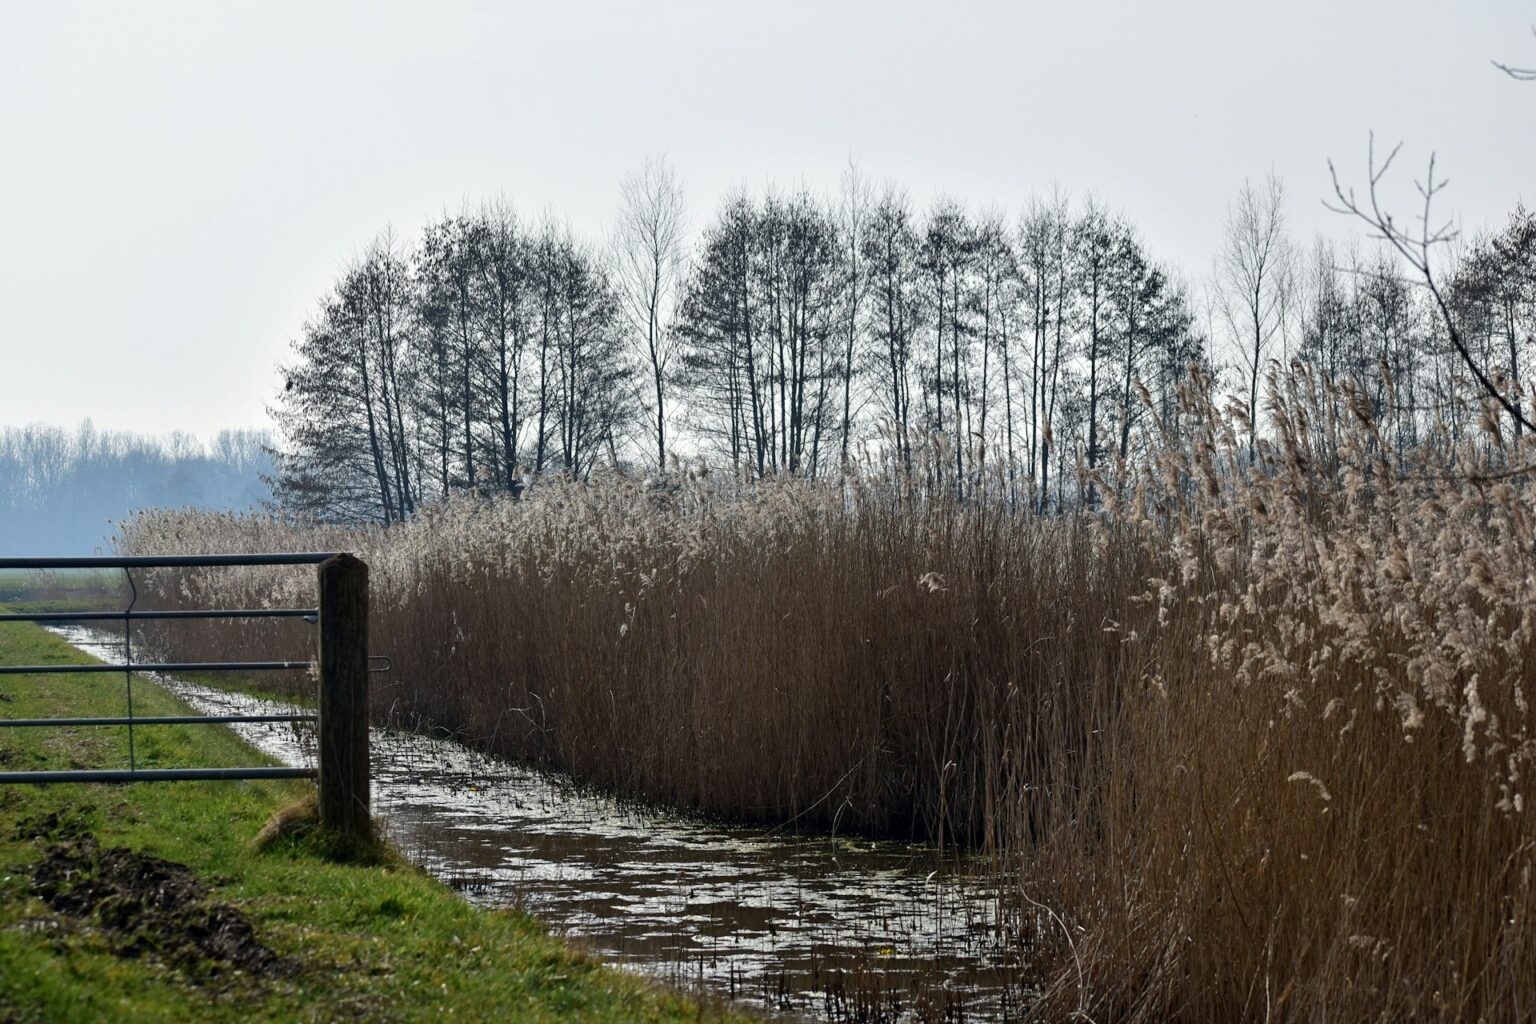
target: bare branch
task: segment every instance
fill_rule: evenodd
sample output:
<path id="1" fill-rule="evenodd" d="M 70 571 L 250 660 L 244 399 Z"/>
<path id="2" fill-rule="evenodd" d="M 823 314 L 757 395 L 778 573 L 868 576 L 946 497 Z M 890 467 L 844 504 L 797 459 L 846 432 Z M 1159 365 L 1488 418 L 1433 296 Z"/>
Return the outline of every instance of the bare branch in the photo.
<path id="1" fill-rule="evenodd" d="M 1424 200 L 1418 234 L 1411 234 L 1399 226 L 1381 204 L 1378 188 L 1392 162 L 1403 146 L 1399 143 L 1378 170 L 1376 164 L 1373 132 L 1368 153 L 1369 202 L 1367 207 L 1358 200 L 1354 190 L 1343 185 L 1331 159 L 1329 165 L 1337 203 L 1323 202 L 1327 209 L 1359 219 L 1373 230 L 1373 237 L 1387 242 L 1414 269 L 1434 300 L 1436 309 L 1458 355 L 1486 394 L 1494 399 L 1513 419 L 1527 430 L 1536 431 L 1536 426 L 1488 376 L 1472 356 L 1457 325 L 1433 271 L 1431 253 L 1432 247 L 1452 241 L 1457 234 L 1449 223 L 1438 229 L 1430 229 L 1433 201 L 1449 182 L 1436 178 L 1435 157 L 1431 155 L 1425 180 L 1414 183 Z"/>
<path id="2" fill-rule="evenodd" d="M 1492 61 L 1493 66 L 1518 81 L 1536 81 L 1536 68 L 1524 68 L 1511 66 L 1497 61 Z M 1532 33 L 1536 36 L 1536 26 L 1532 27 Z"/>

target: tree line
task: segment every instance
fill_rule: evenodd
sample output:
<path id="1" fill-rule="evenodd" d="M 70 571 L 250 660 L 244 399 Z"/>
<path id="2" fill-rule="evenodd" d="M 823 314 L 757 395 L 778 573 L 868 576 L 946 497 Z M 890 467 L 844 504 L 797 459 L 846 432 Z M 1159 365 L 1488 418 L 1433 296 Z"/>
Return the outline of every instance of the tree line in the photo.
<path id="1" fill-rule="evenodd" d="M 878 189 L 851 170 L 837 195 L 743 190 L 724 199 L 690 244 L 682 190 L 670 168 L 654 160 L 626 178 L 612 237 L 597 245 L 550 219 L 531 223 L 501 201 L 435 220 L 409 243 L 386 231 L 350 264 L 300 334 L 275 411 L 282 434 L 275 485 L 284 505 L 324 518 L 396 521 L 456 490 L 516 492 L 552 471 L 583 479 L 601 464 L 649 474 L 683 458 L 742 474 L 836 475 L 860 459 L 963 493 L 995 478 L 1018 504 L 1043 510 L 1099 500 L 1097 488 L 1142 451 L 1155 427 L 1174 423 L 1178 389 L 1192 378 L 1235 396 L 1255 447 L 1263 435 L 1263 379 L 1273 365 L 1355 388 L 1399 450 L 1461 434 L 1477 424 L 1480 382 L 1454 350 L 1433 304 L 1382 248 L 1296 243 L 1285 227 L 1285 191 L 1277 180 L 1245 184 L 1229 207 L 1224 240 L 1208 274 L 1189 278 L 1158 259 L 1132 223 L 1093 198 L 1037 197 L 1016 214 L 975 210 L 948 198 L 922 209 L 894 184 Z M 1536 322 L 1536 218 L 1520 207 L 1502 229 L 1463 246 L 1445 292 L 1458 324 L 1501 394 L 1522 409 Z"/>
<path id="2" fill-rule="evenodd" d="M 207 442 L 180 431 L 163 437 L 98 429 L 88 420 L 74 430 L 42 425 L 0 428 L 0 553 L 16 556 L 89 554 L 114 533 L 113 523 L 140 509 L 186 507 L 244 511 L 261 506 L 269 497 L 271 435 L 259 430 L 225 430 Z"/>

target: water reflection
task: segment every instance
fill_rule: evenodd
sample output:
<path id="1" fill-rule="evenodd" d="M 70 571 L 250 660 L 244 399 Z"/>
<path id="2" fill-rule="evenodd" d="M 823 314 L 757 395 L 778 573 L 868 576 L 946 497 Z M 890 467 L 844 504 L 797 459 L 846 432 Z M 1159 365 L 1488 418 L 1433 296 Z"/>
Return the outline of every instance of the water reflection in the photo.
<path id="1" fill-rule="evenodd" d="M 931 849 L 898 843 L 783 836 L 642 809 L 579 790 L 562 779 L 475 753 L 457 744 L 409 733 L 373 731 L 373 805 L 403 853 L 480 905 L 522 907 L 604 959 L 674 982 L 697 984 L 766 1009 L 839 1020 L 1006 1020 L 1020 1015 L 1022 994 L 1012 980 L 1019 943 L 981 880 L 951 866 L 937 865 Z M 286 713 L 292 706 L 177 680 L 163 680 L 180 698 L 207 715 Z M 233 725 L 247 741 L 287 764 L 313 763 L 313 729 L 285 724 Z M 62 629 L 67 639 L 90 654 L 115 659 L 110 638 L 81 629 Z"/>

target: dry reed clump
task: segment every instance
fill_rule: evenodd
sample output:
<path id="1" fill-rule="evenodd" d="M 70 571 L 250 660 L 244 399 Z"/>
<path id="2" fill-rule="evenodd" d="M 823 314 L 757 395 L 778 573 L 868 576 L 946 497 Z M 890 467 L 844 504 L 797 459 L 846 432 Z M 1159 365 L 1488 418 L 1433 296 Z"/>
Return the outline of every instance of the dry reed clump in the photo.
<path id="1" fill-rule="evenodd" d="M 1088 516 L 1037 518 L 1012 508 L 1001 481 L 986 482 L 966 502 L 873 475 L 833 484 L 691 480 L 660 488 L 616 478 L 591 486 L 546 482 L 521 501 L 455 500 L 391 531 L 303 527 L 265 519 L 153 514 L 129 525 L 127 551 L 347 547 L 370 561 L 375 583 L 374 648 L 395 660 L 376 693 L 376 715 L 448 728 L 493 753 L 563 768 L 616 791 L 724 815 L 984 844 L 1017 876 L 1019 900 L 1035 917 L 1041 964 L 1059 966 L 1041 1012 L 1120 1020 L 1479 1018 L 1516 1021 L 1533 1013 L 1531 762 L 1535 751 L 1526 692 L 1536 663 L 1536 511 L 1523 477 L 1496 475 L 1531 458 L 1533 445 L 1496 436 L 1457 446 L 1433 435 L 1404 450 L 1378 436 L 1368 409 L 1352 395 L 1297 376 L 1270 383 L 1275 437 L 1250 454 L 1242 424 L 1213 406 L 1201 381 L 1151 457 L 1098 486 L 1110 506 Z M 308 576 L 256 572 L 158 577 L 160 601 L 303 602 Z M 280 638 L 258 622 L 235 637 L 243 655 Z M 212 637 L 188 632 L 173 641 L 192 654 Z"/>
<path id="2" fill-rule="evenodd" d="M 1165 623 L 1143 682 L 1131 679 L 1109 743 L 1118 768 L 1100 788 L 1093 841 L 1069 830 L 1050 835 L 1031 869 L 1052 880 L 1034 897 L 1070 909 L 1060 951 L 1071 966 L 1058 977 L 1045 1004 L 1052 1012 L 1085 1011 L 1095 1019 L 1523 1020 L 1535 1013 L 1532 874 L 1536 837 L 1528 804 L 1534 754 L 1528 691 L 1536 677 L 1536 549 L 1531 490 L 1497 474 L 1531 462 L 1532 446 L 1501 441 L 1395 450 L 1376 431 L 1368 410 L 1348 392 L 1314 402 L 1312 383 L 1299 376 L 1270 384 L 1278 438 L 1248 467 L 1244 447 L 1216 411 L 1197 403 L 1181 444 L 1170 439 L 1144 484 L 1136 513 L 1169 529 L 1178 562 L 1141 595 Z"/>

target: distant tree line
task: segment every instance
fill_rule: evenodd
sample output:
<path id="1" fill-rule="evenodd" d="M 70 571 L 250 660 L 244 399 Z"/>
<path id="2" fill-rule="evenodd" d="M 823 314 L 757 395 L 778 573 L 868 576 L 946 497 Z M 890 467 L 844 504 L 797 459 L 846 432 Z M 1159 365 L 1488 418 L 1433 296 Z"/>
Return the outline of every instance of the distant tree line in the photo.
<path id="1" fill-rule="evenodd" d="M 267 450 L 272 438 L 265 430 L 224 430 L 207 443 L 180 431 L 163 437 L 99 430 L 88 420 L 75 430 L 40 425 L 0 428 L 0 553 L 13 556 L 74 555 L 96 551 L 114 533 L 113 523 L 142 508 L 198 507 L 219 510 L 247 510 L 263 504 L 271 495 L 266 479 L 273 469 Z"/>
<path id="2" fill-rule="evenodd" d="M 1142 451 L 1155 423 L 1173 423 L 1177 390 L 1191 375 L 1238 396 L 1255 445 L 1263 433 L 1263 381 L 1271 366 L 1299 366 L 1314 380 L 1356 385 L 1394 443 L 1405 448 L 1476 425 L 1480 386 L 1451 350 L 1432 307 L 1382 250 L 1298 245 L 1287 234 L 1280 183 L 1246 184 L 1229 209 L 1224 243 L 1208 276 L 1190 281 L 1157 260 L 1133 225 L 1094 199 L 1037 198 L 1016 215 L 975 211 L 949 199 L 920 210 L 899 187 L 874 188 L 850 171 L 838 196 L 742 191 L 725 199 L 688 246 L 681 188 L 667 166 L 652 161 L 627 179 L 613 237 L 597 246 L 550 220 L 531 223 L 500 202 L 434 221 L 410 244 L 386 232 L 351 263 L 298 338 L 275 411 L 283 438 L 275 481 L 285 505 L 326 518 L 395 521 L 456 490 L 516 492 L 544 473 L 584 477 L 601 464 L 649 474 L 682 456 L 742 474 L 836 475 L 858 458 L 961 492 L 999 478 L 1018 505 L 1044 510 L 1099 500 L 1097 485 Z M 1536 327 L 1536 219 L 1522 207 L 1502 230 L 1463 248 L 1448 290 L 1456 316 L 1497 386 L 1522 403 Z"/>

